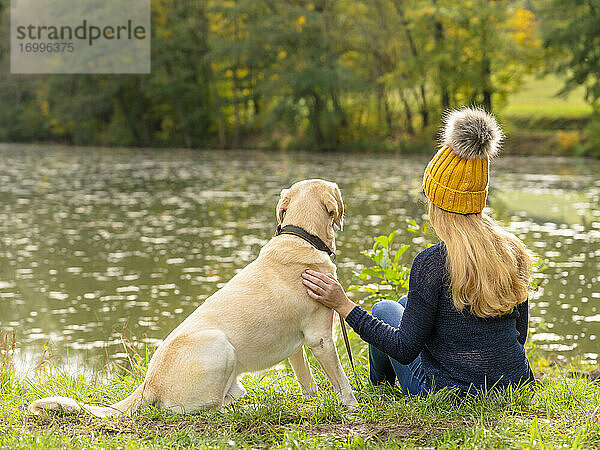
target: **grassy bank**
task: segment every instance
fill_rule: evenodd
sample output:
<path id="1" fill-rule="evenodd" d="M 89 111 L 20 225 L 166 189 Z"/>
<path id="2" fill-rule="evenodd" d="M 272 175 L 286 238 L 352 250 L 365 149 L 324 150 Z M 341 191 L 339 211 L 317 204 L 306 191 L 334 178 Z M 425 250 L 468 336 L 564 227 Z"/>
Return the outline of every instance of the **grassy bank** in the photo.
<path id="1" fill-rule="evenodd" d="M 543 77 L 531 76 L 525 79 L 523 84 L 518 91 L 510 96 L 507 101 L 507 105 L 502 111 L 507 117 L 538 119 L 543 118 L 568 119 L 588 117 L 593 111 L 590 105 L 584 101 L 585 93 L 585 88 L 580 86 L 565 95 L 557 96 L 564 84 L 564 79 L 555 75 L 548 75 Z"/>
<path id="2" fill-rule="evenodd" d="M 447 391 L 438 392 L 425 398 L 406 398 L 395 388 L 370 386 L 364 369 L 358 373 L 364 388 L 357 395 L 360 405 L 357 411 L 349 412 L 339 406 L 328 381 L 311 358 L 320 393 L 315 398 L 302 398 L 291 368 L 285 366 L 260 374 L 248 375 L 242 380 L 248 391 L 247 395 L 230 406 L 227 413 L 208 412 L 193 416 L 169 414 L 149 406 L 132 417 L 100 420 L 86 415 L 47 414 L 39 416 L 30 415 L 24 405 L 34 399 L 49 395 L 68 395 L 82 401 L 106 405 L 119 400 L 134 389 L 144 376 L 145 359 L 137 358 L 124 374 L 111 380 L 89 380 L 64 374 L 60 370 L 47 367 L 28 379 L 15 375 L 6 364 L 0 376 L 0 448 L 226 448 L 249 447 L 328 448 L 340 446 L 354 448 L 414 447 L 473 448 L 590 448 L 600 446 L 600 383 L 580 376 L 573 376 L 571 369 L 549 364 L 543 360 L 534 360 L 534 367 L 540 382 L 536 392 L 523 388 L 462 399 Z M 367 368 L 363 344 L 353 339 L 353 345 L 359 354 L 359 367 Z"/>
<path id="3" fill-rule="evenodd" d="M 509 96 L 505 107 L 499 111 L 508 136 L 503 153 L 522 155 L 599 156 L 597 137 L 588 129 L 593 112 L 592 107 L 584 101 L 585 89 L 582 85 L 565 95 L 557 96 L 564 84 L 564 80 L 554 75 L 548 75 L 543 77 L 533 76 L 528 77 L 519 91 Z"/>

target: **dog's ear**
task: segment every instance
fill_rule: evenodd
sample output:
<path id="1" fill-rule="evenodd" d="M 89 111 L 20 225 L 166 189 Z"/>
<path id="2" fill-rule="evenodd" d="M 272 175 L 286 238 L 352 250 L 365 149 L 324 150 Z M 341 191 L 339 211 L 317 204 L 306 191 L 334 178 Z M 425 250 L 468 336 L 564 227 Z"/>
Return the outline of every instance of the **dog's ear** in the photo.
<path id="1" fill-rule="evenodd" d="M 333 220 L 333 224 L 337 226 L 338 229 L 343 230 L 344 205 L 342 199 L 341 192 L 338 186 L 334 183 L 334 188 L 327 201 L 325 205 L 330 216 Z"/>
<path id="2" fill-rule="evenodd" d="M 289 201 L 289 197 L 287 195 L 290 189 L 282 189 L 280 195 L 280 199 L 277 205 L 276 210 L 276 215 L 278 223 L 280 225 L 283 221 Z"/>

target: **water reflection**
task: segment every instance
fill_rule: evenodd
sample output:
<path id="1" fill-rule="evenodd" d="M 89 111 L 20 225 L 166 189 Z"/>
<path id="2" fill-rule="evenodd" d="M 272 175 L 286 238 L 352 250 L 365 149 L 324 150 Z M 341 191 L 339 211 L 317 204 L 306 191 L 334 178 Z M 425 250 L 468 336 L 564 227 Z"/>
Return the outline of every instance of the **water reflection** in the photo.
<path id="1" fill-rule="evenodd" d="M 0 192 L 3 208 L 0 212 L 0 327 L 17 329 L 22 348 L 39 353 L 49 339 L 56 352 L 88 367 L 104 365 L 108 356 L 123 358 L 120 336 L 125 325 L 134 342 L 157 343 L 200 303 L 256 257 L 261 247 L 270 239 L 275 223 L 274 210 L 280 189 L 304 178 L 321 177 L 339 182 L 347 205 L 346 227 L 338 238 L 338 264 L 341 280 L 348 284 L 352 273 L 365 261 L 359 252 L 371 244 L 371 236 L 401 228 L 397 239 L 408 243 L 414 236 L 405 232 L 405 218 L 422 221 L 426 210 L 419 192 L 420 177 L 428 157 L 165 150 L 66 148 L 0 145 Z M 523 239 L 540 256 L 550 259 L 548 270 L 539 276 L 542 282 L 532 304 L 532 329 L 537 346 L 557 357 L 598 358 L 600 327 L 600 290 L 598 286 L 600 247 L 600 162 L 534 158 L 500 158 L 493 167 L 490 203 L 496 217 Z M 408 262 L 419 248 L 417 244 L 405 257 Z"/>

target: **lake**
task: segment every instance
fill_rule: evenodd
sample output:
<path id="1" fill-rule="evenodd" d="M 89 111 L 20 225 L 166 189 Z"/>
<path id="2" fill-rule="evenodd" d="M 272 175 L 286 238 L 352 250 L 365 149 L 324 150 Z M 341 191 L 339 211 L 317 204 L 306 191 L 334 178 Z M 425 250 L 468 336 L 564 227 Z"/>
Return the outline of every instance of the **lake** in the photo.
<path id="1" fill-rule="evenodd" d="M 396 242 L 413 244 L 403 259 L 406 265 L 423 246 L 423 238 L 407 231 L 407 218 L 422 223 L 427 209 L 419 187 L 424 168 L 430 156 L 326 153 L 89 148 L 0 144 L 0 329 L 16 329 L 22 367 L 34 365 L 45 350 L 62 364 L 88 369 L 102 368 L 108 361 L 119 362 L 126 357 L 120 337 L 123 330 L 134 343 L 156 344 L 204 300 L 258 255 L 260 248 L 270 239 L 276 226 L 275 209 L 280 190 L 303 178 L 322 178 L 337 182 L 342 190 L 347 212 L 344 230 L 337 235 L 339 280 L 348 287 L 353 273 L 369 261 L 359 252 L 372 246 L 372 237 L 399 229 Z M 597 362 L 600 345 L 600 161 L 531 157 L 505 157 L 493 161 L 488 205 L 493 216 L 523 240 L 535 254 L 547 260 L 549 268 L 535 276 L 540 284 L 531 301 L 530 337 L 539 351 L 554 360 L 582 359 Z"/>

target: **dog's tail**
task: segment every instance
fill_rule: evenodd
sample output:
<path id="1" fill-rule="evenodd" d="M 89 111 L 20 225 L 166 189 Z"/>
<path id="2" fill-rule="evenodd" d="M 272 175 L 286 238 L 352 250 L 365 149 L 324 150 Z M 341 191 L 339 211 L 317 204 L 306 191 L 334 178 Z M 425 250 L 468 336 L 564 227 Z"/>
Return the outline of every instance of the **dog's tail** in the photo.
<path id="1" fill-rule="evenodd" d="M 37 415 L 47 410 L 69 412 L 69 413 L 86 412 L 100 418 L 113 417 L 119 416 L 123 414 L 130 414 L 136 411 L 140 406 L 144 400 L 150 400 L 147 392 L 144 392 L 145 382 L 143 382 L 133 393 L 123 400 L 107 407 L 98 406 L 89 404 L 81 403 L 74 399 L 60 396 L 42 398 L 31 403 L 28 407 L 29 411 Z"/>

